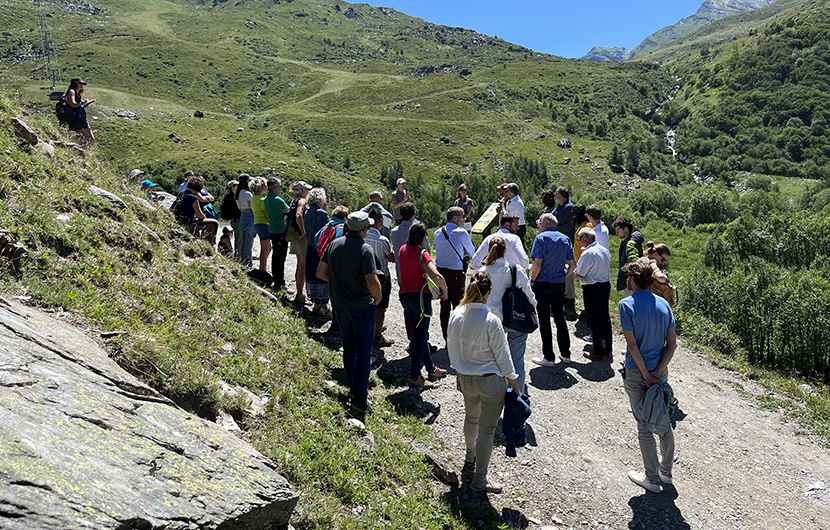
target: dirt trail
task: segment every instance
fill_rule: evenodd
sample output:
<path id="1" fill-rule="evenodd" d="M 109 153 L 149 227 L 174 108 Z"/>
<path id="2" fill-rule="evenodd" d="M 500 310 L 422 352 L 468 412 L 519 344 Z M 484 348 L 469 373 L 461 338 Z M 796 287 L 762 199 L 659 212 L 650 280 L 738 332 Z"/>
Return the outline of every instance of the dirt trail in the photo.
<path id="1" fill-rule="evenodd" d="M 669 367 L 669 380 L 679 400 L 684 418 L 677 423 L 674 483 L 657 496 L 628 481 L 628 470 L 643 471 L 634 422 L 618 370 L 624 355 L 624 339 L 616 328 L 613 363 L 589 361 L 580 357 L 586 343 L 575 336 L 576 323 L 570 324 L 574 364 L 543 368 L 529 361 L 542 350 L 538 331 L 529 336 L 526 357 L 529 390 L 533 412 L 528 446 L 519 449 L 517 458 L 507 458 L 499 431 L 489 472 L 506 486 L 503 494 L 478 495 L 468 490 L 468 476 L 460 489 L 435 482 L 435 494 L 473 505 L 489 502 L 513 528 L 583 528 L 830 529 L 830 451 L 817 440 L 802 434 L 799 426 L 780 413 L 760 409 L 746 393 L 759 394 L 766 392 L 739 374 L 716 368 L 701 356 L 681 346 Z M 385 350 L 385 361 L 377 371 L 385 385 L 370 391 L 370 399 L 412 404 L 405 408 L 432 424 L 446 446 L 432 448 L 460 471 L 463 460 L 463 400 L 451 375 L 433 389 L 420 392 L 407 387 L 408 362 L 402 312 L 394 285 L 386 335 L 397 342 Z M 436 301 L 430 330 L 431 342 L 443 348 Z M 444 348 L 435 354 L 436 363 L 450 369 Z M 295 261 L 289 256 L 285 279 L 293 275 Z M 309 321 L 309 327 L 328 328 L 325 321 Z"/>

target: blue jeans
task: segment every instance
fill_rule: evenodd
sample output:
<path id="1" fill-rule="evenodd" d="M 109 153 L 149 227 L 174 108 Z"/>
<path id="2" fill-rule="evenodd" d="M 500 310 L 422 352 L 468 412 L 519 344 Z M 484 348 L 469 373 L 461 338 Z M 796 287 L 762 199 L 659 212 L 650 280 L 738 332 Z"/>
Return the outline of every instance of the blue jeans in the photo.
<path id="1" fill-rule="evenodd" d="M 520 332 L 505 328 L 506 333 L 514 368 L 518 376 L 518 385 L 523 395 L 525 392 L 525 384 L 526 380 L 524 356 L 526 351 L 527 333 Z"/>
<path id="2" fill-rule="evenodd" d="M 239 248 L 239 261 L 245 265 L 252 265 L 252 248 L 255 234 L 254 227 L 254 213 L 250 210 L 242 210 L 241 215 L 239 229 L 240 235 Z"/>
<path id="3" fill-rule="evenodd" d="M 540 335 L 542 340 L 542 352 L 545 359 L 551 361 L 555 360 L 552 341 L 551 316 L 553 317 L 557 332 L 557 341 L 561 357 L 570 358 L 570 337 L 564 313 L 565 283 L 553 283 L 536 281 L 533 285 L 532 289 L 536 296 Z"/>
<path id="4" fill-rule="evenodd" d="M 352 405 L 358 409 L 367 409 L 368 384 L 375 327 L 376 305 L 371 305 L 364 309 L 354 310 L 334 308 L 334 315 L 340 327 L 341 338 L 343 347 L 343 360 L 347 386 L 353 396 Z"/>
<path id="5" fill-rule="evenodd" d="M 428 372 L 434 371 L 435 367 L 431 357 L 428 342 L 429 316 L 421 317 L 421 301 L 422 297 L 425 310 L 431 315 L 431 307 L 432 299 L 429 293 L 405 293 L 398 295 L 406 317 L 408 317 L 414 327 L 414 331 L 410 354 L 411 361 L 410 372 L 410 379 L 416 379 L 421 376 L 420 367 L 424 366 Z"/>

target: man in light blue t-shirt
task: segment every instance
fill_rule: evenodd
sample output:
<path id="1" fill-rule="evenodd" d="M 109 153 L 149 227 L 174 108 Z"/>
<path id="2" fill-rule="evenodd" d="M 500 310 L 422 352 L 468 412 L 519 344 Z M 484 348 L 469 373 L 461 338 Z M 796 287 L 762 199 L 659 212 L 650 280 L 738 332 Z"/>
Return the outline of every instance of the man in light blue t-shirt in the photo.
<path id="1" fill-rule="evenodd" d="M 627 343 L 627 348 L 624 366 L 625 370 L 624 387 L 629 398 L 632 411 L 636 410 L 643 396 L 651 385 L 667 383 L 667 367 L 673 356 L 676 348 L 676 333 L 674 316 L 667 302 L 648 291 L 653 281 L 651 262 L 646 257 L 624 265 L 624 271 L 627 275 L 627 289 L 632 290 L 632 295 L 621 300 L 619 304 L 620 323 Z M 670 428 L 665 436 L 660 436 L 660 452 L 663 458 L 659 459 L 653 433 L 638 424 L 638 437 L 646 473 L 631 471 L 628 475 L 631 481 L 654 493 L 660 493 L 660 484 L 671 484 L 674 449 L 673 432 Z"/>

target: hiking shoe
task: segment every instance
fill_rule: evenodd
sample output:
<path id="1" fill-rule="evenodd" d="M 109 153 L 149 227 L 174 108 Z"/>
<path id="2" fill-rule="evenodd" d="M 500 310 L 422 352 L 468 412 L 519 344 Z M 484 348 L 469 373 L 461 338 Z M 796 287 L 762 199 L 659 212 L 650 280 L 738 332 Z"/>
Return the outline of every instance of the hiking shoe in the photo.
<path id="1" fill-rule="evenodd" d="M 476 479 L 475 478 L 471 484 L 471 489 L 475 492 L 483 493 L 483 492 L 500 494 L 503 490 L 503 485 L 499 483 L 490 481 L 485 478 L 483 481 L 481 481 Z"/>
<path id="2" fill-rule="evenodd" d="M 591 353 L 587 352 L 583 352 L 583 357 L 590 360 L 595 361 L 603 361 L 605 360 L 605 356 L 593 355 L 595 354 Z"/>
<path id="3" fill-rule="evenodd" d="M 653 493 L 660 493 L 661 490 L 660 483 L 653 483 L 649 482 L 645 474 L 640 472 L 630 471 L 628 474 L 628 478 L 634 483 Z"/>
<path id="4" fill-rule="evenodd" d="M 352 403 L 349 405 L 352 412 L 359 414 L 372 414 L 374 411 L 367 401 L 365 408 L 363 408 Z"/>
<path id="5" fill-rule="evenodd" d="M 410 379 L 409 384 L 411 387 L 427 389 L 433 388 L 435 385 L 431 382 L 427 380 L 422 376 L 420 376 L 416 379 Z"/>
<path id="6" fill-rule="evenodd" d="M 553 367 L 556 365 L 555 361 L 551 361 L 542 357 L 536 357 L 531 359 L 534 364 L 545 367 Z"/>
<path id="7" fill-rule="evenodd" d="M 429 372 L 428 373 L 428 378 L 431 382 L 441 378 L 446 377 L 448 374 L 447 370 L 441 368 L 437 365 L 435 365 L 434 370 Z"/>
<path id="8" fill-rule="evenodd" d="M 387 338 L 382 335 L 375 337 L 373 345 L 378 348 L 392 346 L 395 341 Z"/>
<path id="9" fill-rule="evenodd" d="M 660 471 L 659 474 L 659 478 L 661 483 L 667 485 L 671 485 L 672 483 L 672 479 L 671 475 L 667 475 Z"/>

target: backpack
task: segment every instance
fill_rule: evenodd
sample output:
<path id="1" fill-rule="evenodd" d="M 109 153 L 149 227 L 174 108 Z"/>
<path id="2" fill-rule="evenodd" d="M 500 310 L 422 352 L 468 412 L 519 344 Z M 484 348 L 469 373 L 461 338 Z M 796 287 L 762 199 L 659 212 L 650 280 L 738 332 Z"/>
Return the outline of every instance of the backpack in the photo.
<path id="1" fill-rule="evenodd" d="M 68 124 L 72 122 L 77 115 L 74 108 L 71 107 L 66 100 L 65 97 L 61 97 L 55 105 L 55 109 L 56 115 L 60 123 L 64 124 Z"/>
<path id="2" fill-rule="evenodd" d="M 336 238 L 336 230 L 338 225 L 343 223 L 336 223 L 332 220 L 323 227 L 315 236 L 316 244 L 318 255 L 321 259 L 328 245 Z"/>
<path id="3" fill-rule="evenodd" d="M 170 210 L 173 214 L 175 219 L 181 224 L 186 224 L 187 220 L 182 218 L 182 210 L 181 208 L 184 197 L 187 192 L 179 193 L 176 198 L 170 207 Z"/>
<path id="4" fill-rule="evenodd" d="M 300 235 L 300 229 L 297 223 L 296 218 L 300 198 L 298 197 L 293 200 L 285 217 L 284 222 L 287 228 L 285 238 L 287 242 L 292 242 L 298 239 Z"/>

